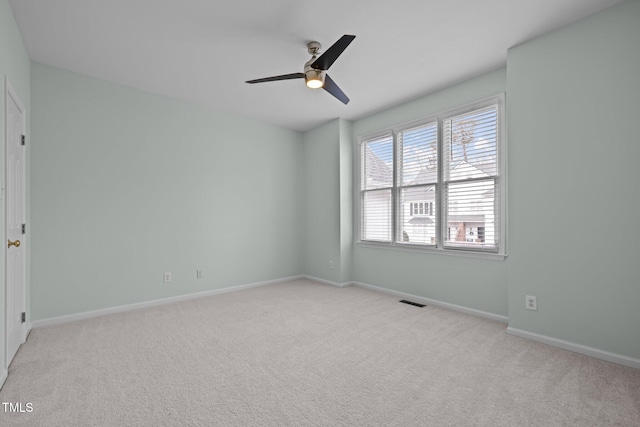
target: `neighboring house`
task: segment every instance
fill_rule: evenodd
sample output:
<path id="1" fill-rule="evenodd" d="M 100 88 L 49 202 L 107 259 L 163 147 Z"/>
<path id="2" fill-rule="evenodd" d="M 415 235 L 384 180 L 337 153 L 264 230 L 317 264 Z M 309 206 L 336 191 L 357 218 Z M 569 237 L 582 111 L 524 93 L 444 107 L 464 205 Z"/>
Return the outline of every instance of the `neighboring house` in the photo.
<path id="1" fill-rule="evenodd" d="M 494 192 L 493 183 L 485 181 L 473 181 L 461 183 L 451 183 L 448 191 L 447 224 L 444 240 L 448 242 L 483 243 L 488 239 L 492 239 L 495 234 Z M 424 244 L 434 244 L 436 235 L 436 217 L 437 209 L 435 197 L 435 188 L 431 186 L 410 188 L 403 192 L 401 212 L 403 216 L 402 227 L 403 241 Z M 473 165 L 464 161 L 459 161 L 453 165 L 449 172 L 448 181 L 453 181 L 483 178 L 494 174 L 496 163 L 478 164 Z M 412 183 L 437 182 L 437 173 L 435 168 L 423 168 L 414 179 Z"/>
<path id="2" fill-rule="evenodd" d="M 449 197 L 449 203 L 447 215 L 447 234 L 444 239 L 451 242 L 482 243 L 494 240 L 496 235 L 495 223 L 495 190 L 493 181 L 474 181 L 461 184 L 451 184 L 450 188 L 457 186 L 464 191 L 451 191 Z M 453 181 L 477 178 L 483 178 L 495 175 L 496 162 L 492 162 L 484 164 L 470 164 L 464 161 L 460 161 L 451 168 L 448 178 Z"/>
<path id="3" fill-rule="evenodd" d="M 434 185 L 425 185 L 427 186 L 413 187 L 402 190 L 401 198 L 400 223 L 402 227 L 402 242 L 432 245 L 436 243 L 436 219 L 437 209 L 435 189 Z M 409 184 L 412 185 L 431 183 L 437 183 L 437 168 L 428 166 L 422 168 Z"/>
<path id="4" fill-rule="evenodd" d="M 495 234 L 494 190 L 492 181 L 475 181 L 449 184 L 447 218 L 444 241 L 453 244 L 473 245 L 493 241 Z M 408 188 L 401 189 L 400 199 L 399 222 L 401 228 L 398 238 L 401 242 L 431 245 L 436 243 L 436 222 L 437 210 L 435 184 L 438 180 L 436 167 L 425 166 L 421 169 L 411 181 Z M 393 201 L 391 191 L 388 187 L 392 186 L 393 174 L 391 167 L 377 156 L 370 148 L 366 146 L 365 159 L 367 166 L 366 188 L 372 190 L 365 193 L 363 202 L 367 212 L 376 214 L 362 218 L 364 233 L 366 240 L 388 241 L 392 239 L 392 219 Z M 453 164 L 448 174 L 449 181 L 476 179 L 488 177 L 495 174 L 495 162 L 483 164 L 471 164 L 464 161 L 460 161 Z"/>

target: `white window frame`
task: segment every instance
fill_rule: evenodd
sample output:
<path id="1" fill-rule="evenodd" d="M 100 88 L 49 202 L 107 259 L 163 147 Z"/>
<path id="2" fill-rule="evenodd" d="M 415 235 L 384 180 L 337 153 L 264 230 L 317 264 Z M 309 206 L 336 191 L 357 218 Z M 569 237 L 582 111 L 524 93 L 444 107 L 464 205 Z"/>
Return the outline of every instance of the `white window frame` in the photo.
<path id="1" fill-rule="evenodd" d="M 504 260 L 507 255 L 507 152 L 505 94 L 501 93 L 454 109 L 441 112 L 422 119 L 402 124 L 357 137 L 357 165 L 356 194 L 358 194 L 356 206 L 356 244 L 363 246 L 394 250 L 429 253 L 485 259 Z M 500 218 L 497 230 L 497 251 L 490 251 L 465 247 L 444 247 L 444 240 L 448 225 L 444 221 L 445 215 L 443 167 L 443 142 L 442 123 L 450 118 L 494 105 L 498 108 L 498 127 L 497 131 L 498 145 L 496 164 L 498 168 L 496 182 L 498 192 L 495 199 L 495 205 L 496 213 Z M 397 212 L 400 201 L 400 192 L 401 185 L 397 182 L 398 160 L 398 135 L 405 130 L 435 122 L 438 122 L 438 180 L 436 192 L 436 205 L 433 210 L 437 220 L 435 245 L 422 245 L 398 242 L 400 226 L 397 222 Z M 391 242 L 385 242 L 362 240 L 363 211 L 362 206 L 362 191 L 361 182 L 363 178 L 362 155 L 363 144 L 369 141 L 386 136 L 392 134 L 394 149 L 394 163 L 393 167 L 394 181 L 392 191 L 392 196 L 395 208 L 392 215 L 392 223 L 393 233 Z"/>

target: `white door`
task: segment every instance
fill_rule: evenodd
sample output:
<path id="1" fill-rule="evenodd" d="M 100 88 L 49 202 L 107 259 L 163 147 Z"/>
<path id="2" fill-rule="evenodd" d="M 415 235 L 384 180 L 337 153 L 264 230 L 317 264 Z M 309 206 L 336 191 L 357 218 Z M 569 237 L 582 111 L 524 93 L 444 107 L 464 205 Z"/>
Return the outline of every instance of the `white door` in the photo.
<path id="1" fill-rule="evenodd" d="M 5 180 L 6 184 L 5 213 L 5 220 L 7 244 L 5 264 L 6 280 L 6 293 L 5 297 L 6 309 L 6 367 L 10 364 L 19 347 L 26 340 L 23 313 L 25 309 L 25 248 L 23 230 L 25 215 L 25 148 L 23 144 L 23 137 L 25 130 L 25 114 L 21 104 L 7 80 L 5 86 L 5 113 L 6 117 L 5 160 Z"/>

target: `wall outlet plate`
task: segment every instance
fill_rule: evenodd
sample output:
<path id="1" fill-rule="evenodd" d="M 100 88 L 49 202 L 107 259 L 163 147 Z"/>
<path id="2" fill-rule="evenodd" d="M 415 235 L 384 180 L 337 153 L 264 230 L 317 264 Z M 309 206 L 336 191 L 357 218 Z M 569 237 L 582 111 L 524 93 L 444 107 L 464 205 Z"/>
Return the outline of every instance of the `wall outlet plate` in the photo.
<path id="1" fill-rule="evenodd" d="M 527 295 L 525 305 L 526 309 L 537 311 L 537 300 L 536 296 L 531 296 Z"/>

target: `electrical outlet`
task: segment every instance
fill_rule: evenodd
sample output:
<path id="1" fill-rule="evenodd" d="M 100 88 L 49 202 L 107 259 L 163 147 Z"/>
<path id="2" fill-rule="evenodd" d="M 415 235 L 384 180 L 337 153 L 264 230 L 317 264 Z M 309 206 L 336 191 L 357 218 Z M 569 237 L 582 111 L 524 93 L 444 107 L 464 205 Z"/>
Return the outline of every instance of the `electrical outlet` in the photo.
<path id="1" fill-rule="evenodd" d="M 329 263 L 329 267 L 330 269 L 334 269 L 334 264 L 333 260 L 330 260 Z"/>
<path id="2" fill-rule="evenodd" d="M 527 295 L 526 298 L 526 309 L 537 311 L 537 300 L 536 296 L 531 296 Z"/>
<path id="3" fill-rule="evenodd" d="M 172 278 L 172 274 L 169 272 L 165 272 L 164 274 L 163 281 L 164 283 L 168 283 L 171 282 Z"/>
<path id="4" fill-rule="evenodd" d="M 196 275 L 197 279 L 202 279 L 203 277 L 203 271 L 201 269 L 197 269 L 196 271 Z"/>

